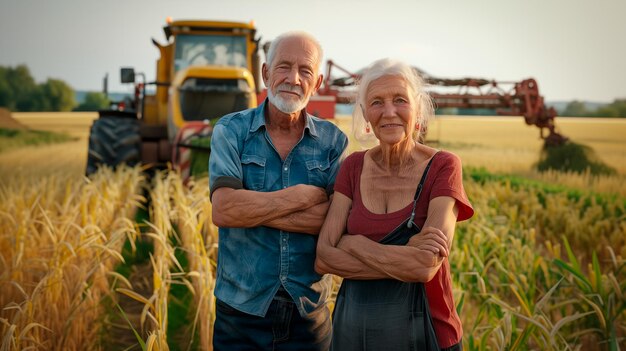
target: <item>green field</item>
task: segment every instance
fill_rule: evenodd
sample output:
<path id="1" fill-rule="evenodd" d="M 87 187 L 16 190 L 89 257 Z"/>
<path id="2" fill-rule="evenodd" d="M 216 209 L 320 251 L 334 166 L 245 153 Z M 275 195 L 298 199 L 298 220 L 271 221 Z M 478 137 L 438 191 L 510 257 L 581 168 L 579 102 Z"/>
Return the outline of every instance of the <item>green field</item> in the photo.
<path id="1" fill-rule="evenodd" d="M 89 179 L 84 177 L 88 129 L 94 114 L 17 114 L 13 117 L 32 128 L 66 133 L 79 139 L 51 145 L 25 146 L 0 153 L 0 332 L 5 350 L 38 349 L 210 349 L 217 236 L 211 218 L 207 179 L 200 179 L 185 187 L 176 172 L 161 173 L 149 185 L 138 169 L 103 170 Z M 521 118 L 479 117 L 439 117 L 431 124 L 428 140 L 434 146 L 460 154 L 464 164 L 465 187 L 477 214 L 470 221 L 459 223 L 450 258 L 454 294 L 463 323 L 465 350 L 617 350 L 626 348 L 626 191 L 623 186 L 626 175 L 626 120 L 558 118 L 557 125 L 565 136 L 592 148 L 601 160 L 618 170 L 615 175 L 597 177 L 587 173 L 534 172 L 542 145 L 537 128 L 526 126 Z M 349 133 L 350 118 L 341 116 L 334 121 Z M 152 199 L 145 211 L 135 212 L 148 195 Z"/>

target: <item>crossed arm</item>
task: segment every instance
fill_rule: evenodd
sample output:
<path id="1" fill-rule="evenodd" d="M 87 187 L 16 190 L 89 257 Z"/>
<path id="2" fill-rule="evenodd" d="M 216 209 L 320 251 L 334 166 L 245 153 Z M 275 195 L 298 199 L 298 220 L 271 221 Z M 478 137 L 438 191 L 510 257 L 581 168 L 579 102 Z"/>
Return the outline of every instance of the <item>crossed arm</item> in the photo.
<path id="1" fill-rule="evenodd" d="M 353 201 L 341 193 L 336 193 L 321 231 L 317 249 L 316 270 L 319 274 L 330 273 L 352 279 L 380 279 L 389 278 L 412 282 L 426 282 L 431 280 L 440 268 L 444 258 L 448 256 L 453 237 L 458 211 L 453 198 L 444 196 L 435 198 L 430 201 L 427 219 L 423 228 L 419 234 L 412 237 L 406 246 L 386 245 L 380 244 L 360 235 L 344 235 L 348 216 Z"/>
<path id="2" fill-rule="evenodd" d="M 248 228 L 260 226 L 267 226 L 286 231 L 317 235 L 320 231 L 330 203 L 324 189 L 310 185 L 301 184 L 277 191 L 271 192 L 260 192 L 242 189 L 235 189 L 224 187 L 216 189 L 212 196 L 212 215 L 214 224 L 220 227 L 231 227 Z"/>

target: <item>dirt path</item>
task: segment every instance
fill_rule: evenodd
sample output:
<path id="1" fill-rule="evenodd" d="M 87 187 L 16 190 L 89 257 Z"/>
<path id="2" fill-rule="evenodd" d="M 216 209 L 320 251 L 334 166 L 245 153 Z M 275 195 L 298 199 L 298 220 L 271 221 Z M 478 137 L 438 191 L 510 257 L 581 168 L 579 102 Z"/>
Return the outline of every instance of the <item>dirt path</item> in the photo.
<path id="1" fill-rule="evenodd" d="M 110 318 L 105 322 L 106 336 L 102 339 L 106 341 L 105 349 L 116 350 L 142 350 L 135 335 L 128 322 L 129 321 L 144 341 L 148 338 L 146 328 L 141 327 L 141 314 L 145 305 L 121 293 L 116 293 L 120 308 L 124 311 L 126 318 L 121 315 L 117 307 L 109 314 Z M 153 292 L 152 287 L 152 282 L 153 270 L 150 262 L 146 262 L 140 265 L 134 265 L 130 274 L 129 280 L 133 286 L 133 291 L 149 299 Z M 146 327 L 151 323 L 146 319 Z"/>
<path id="2" fill-rule="evenodd" d="M 11 112 L 8 110 L 4 108 L 0 108 L 0 128 L 9 129 L 27 129 L 27 126 L 26 126 L 13 118 Z"/>

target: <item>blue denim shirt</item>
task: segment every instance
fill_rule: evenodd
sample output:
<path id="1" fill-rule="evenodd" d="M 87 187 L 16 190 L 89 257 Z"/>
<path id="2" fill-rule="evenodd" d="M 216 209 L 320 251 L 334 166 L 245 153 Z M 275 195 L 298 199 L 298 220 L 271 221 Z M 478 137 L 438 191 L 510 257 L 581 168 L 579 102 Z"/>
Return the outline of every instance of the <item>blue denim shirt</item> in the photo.
<path id="1" fill-rule="evenodd" d="M 347 138 L 334 124 L 307 114 L 303 137 L 283 161 L 272 144 L 265 126 L 265 111 L 267 100 L 258 107 L 227 115 L 220 119 L 213 130 L 209 167 L 211 195 L 219 186 L 263 192 L 269 192 L 300 184 L 309 184 L 327 189 L 332 189 L 347 143 Z M 263 226 L 252 228 L 219 228 L 219 245 L 215 296 L 232 307 L 251 315 L 264 316 L 281 284 L 294 300 L 301 315 L 305 316 L 326 302 L 330 289 L 330 275 L 323 279 L 314 270 L 317 236 L 284 231 Z"/>

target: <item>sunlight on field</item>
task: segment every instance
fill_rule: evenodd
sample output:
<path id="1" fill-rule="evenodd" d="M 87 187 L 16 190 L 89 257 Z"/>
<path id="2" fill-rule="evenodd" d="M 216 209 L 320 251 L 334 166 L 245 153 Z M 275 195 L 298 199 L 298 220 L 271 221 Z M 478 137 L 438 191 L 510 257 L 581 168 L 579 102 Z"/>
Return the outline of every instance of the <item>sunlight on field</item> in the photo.
<path id="1" fill-rule="evenodd" d="M 543 143 L 538 128 L 526 125 L 522 117 L 437 116 L 430 123 L 427 138 L 427 145 L 453 152 L 460 156 L 465 167 L 484 168 L 491 172 L 513 174 L 532 179 L 580 189 L 594 189 L 600 192 L 619 194 L 626 197 L 626 189 L 623 185 L 626 179 L 626 119 L 570 118 L 558 118 L 556 122 L 560 132 L 574 142 L 592 147 L 600 159 L 618 171 L 618 176 L 592 176 L 588 174 L 570 174 L 554 172 L 541 173 L 534 170 L 534 164 L 538 162 Z M 337 125 L 349 135 L 351 140 L 350 151 L 360 150 L 360 146 L 353 139 L 351 133 L 351 116 L 343 115 L 334 120 Z"/>
<path id="2" fill-rule="evenodd" d="M 35 112 L 33 113 L 12 113 L 13 118 L 26 125 L 34 129 L 38 129 L 43 130 L 59 132 L 65 132 L 72 135 L 82 137 L 88 137 L 89 129 L 93 120 L 99 116 L 96 112 L 70 112 L 66 113 L 48 112 Z"/>
<path id="3" fill-rule="evenodd" d="M 26 147 L 0 154 L 0 179 L 4 182 L 8 183 L 16 180 L 35 179 L 56 174 L 64 174 L 73 177 L 82 177 L 85 173 L 85 165 L 87 157 L 87 140 L 82 138 L 78 141 L 51 145 Z"/>
<path id="4" fill-rule="evenodd" d="M 536 127 L 526 125 L 521 117 L 494 117 L 438 116 L 430 123 L 427 143 L 434 147 L 451 151 L 459 155 L 465 167 L 483 167 L 491 172 L 516 174 L 539 180 L 564 182 L 576 187 L 586 187 L 604 184 L 603 191 L 622 193 L 626 193 L 622 184 L 626 175 L 626 124 L 625 119 L 557 118 L 557 124 L 561 133 L 567 136 L 573 141 L 592 147 L 602 160 L 618 170 L 619 177 L 591 177 L 583 175 L 545 175 L 532 170 L 534 164 L 538 161 L 543 142 Z M 97 117 L 97 113 L 15 113 L 14 118 L 32 128 L 53 131 L 65 132 L 80 138 L 78 141 L 48 146 L 24 148 L 0 154 L 0 176 L 5 182 L 24 177 L 35 177 L 56 172 L 66 173 L 82 178 L 87 156 L 88 134 L 91 123 Z M 350 116 L 342 115 L 333 120 L 351 138 L 350 151 L 360 150 L 360 146 L 352 140 Z"/>
<path id="5" fill-rule="evenodd" d="M 626 174 L 626 119 L 622 118 L 618 119 L 614 118 L 559 118 L 558 124 L 564 134 L 574 141 L 592 147 L 605 162 L 618 170 L 619 174 Z"/>
<path id="6" fill-rule="evenodd" d="M 194 332 L 200 339 L 198 349 L 210 350 L 214 307 L 213 289 L 215 282 L 218 240 L 216 227 L 212 224 L 206 177 L 184 184 L 176 171 L 159 172 L 151 179 L 146 179 L 139 168 L 103 168 L 89 178 L 84 178 L 89 128 L 96 114 L 15 114 L 17 119 L 31 128 L 67 133 L 80 139 L 60 144 L 24 147 L 0 153 L 0 292 L 0 335 L 22 349 L 54 349 L 131 349 L 138 338 L 160 350 L 192 344 Z M 600 157 L 620 171 L 620 175 L 601 177 L 553 172 L 539 173 L 531 169 L 543 144 L 537 128 L 526 126 L 521 118 L 443 116 L 432 122 L 427 143 L 459 154 L 468 172 L 464 185 L 476 212 L 472 219 L 456 226 L 454 247 L 449 258 L 455 297 L 465 332 L 463 343 L 469 351 L 510 350 L 522 345 L 534 350 L 594 349 L 595 345 L 611 343 L 611 351 L 626 340 L 626 305 L 623 298 L 626 287 L 626 240 L 624 218 L 626 142 L 626 120 L 558 119 L 563 133 L 576 142 L 593 147 Z M 196 311 L 177 333 L 167 330 L 175 313 L 184 314 Z M 138 246 L 150 242 L 144 265 L 137 254 L 122 247 L 124 241 Z M 351 117 L 343 115 L 333 121 L 351 137 Z M 118 265 L 125 256 L 129 261 L 128 274 Z M 112 302 L 128 319 L 115 318 Z M 136 209 L 144 207 L 146 218 L 133 216 Z M 182 303 L 180 287 L 191 294 Z M 328 305 L 334 306 L 337 284 Z M 138 336 L 131 333 L 129 325 L 140 331 Z M 360 148 L 352 141 L 350 151 Z"/>
<path id="7" fill-rule="evenodd" d="M 15 180 L 26 179 L 35 179 L 55 174 L 63 174 L 76 179 L 84 176 L 87 157 L 88 138 L 89 129 L 93 120 L 98 117 L 96 113 L 14 113 L 13 117 L 20 122 L 33 129 L 60 132 L 64 132 L 79 138 L 78 140 L 60 144 L 37 146 L 31 146 L 0 153 L 0 179 L 7 184 Z"/>
<path id="8" fill-rule="evenodd" d="M 426 142 L 436 147 L 457 153 L 461 158 L 465 166 L 483 167 L 495 172 L 512 172 L 529 169 L 538 159 L 543 142 L 540 138 L 538 129 L 526 126 L 521 118 L 496 118 L 464 117 L 436 117 L 429 126 L 429 131 Z"/>
<path id="9" fill-rule="evenodd" d="M 427 138 L 427 144 L 460 154 L 465 166 L 484 167 L 493 172 L 526 172 L 538 161 L 543 142 L 538 128 L 526 125 L 522 117 L 487 117 L 465 116 L 437 116 L 430 123 Z M 561 118 L 556 122 L 560 132 L 574 142 L 590 146 L 597 152 L 601 159 L 617 169 L 621 174 L 626 174 L 626 119 Z M 343 115 L 336 119 L 337 123 L 346 133 L 351 134 L 351 117 Z M 352 148 L 359 149 L 354 144 Z"/>

